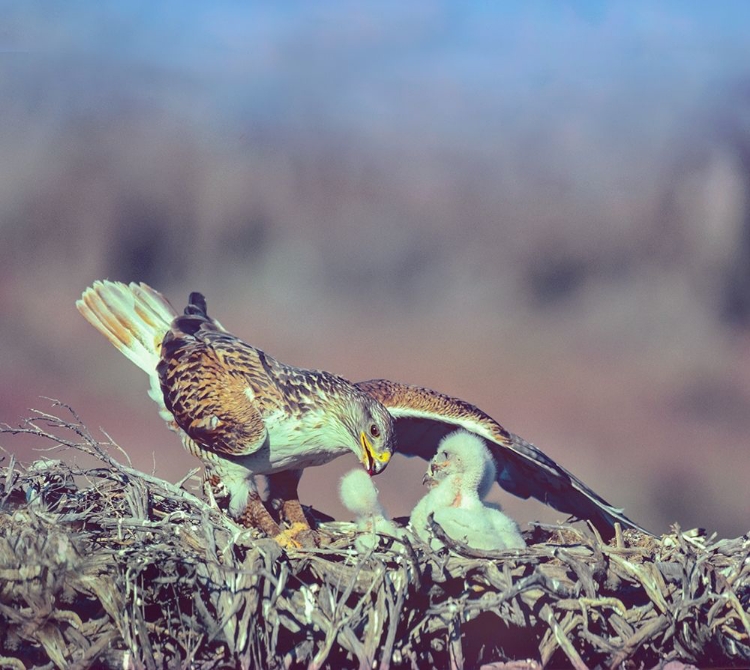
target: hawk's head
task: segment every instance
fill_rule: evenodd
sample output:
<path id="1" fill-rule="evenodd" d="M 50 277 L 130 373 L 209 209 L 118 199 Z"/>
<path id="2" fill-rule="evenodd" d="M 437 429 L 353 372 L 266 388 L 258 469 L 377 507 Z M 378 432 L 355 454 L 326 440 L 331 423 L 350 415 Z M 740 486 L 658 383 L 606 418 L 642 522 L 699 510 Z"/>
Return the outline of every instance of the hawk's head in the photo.
<path id="1" fill-rule="evenodd" d="M 353 431 L 358 447 L 353 449 L 358 456 L 362 464 L 370 475 L 378 474 L 385 468 L 389 461 L 395 448 L 393 421 L 390 414 L 382 404 L 369 396 L 362 394 L 359 401 L 355 406 L 353 419 L 348 426 Z"/>

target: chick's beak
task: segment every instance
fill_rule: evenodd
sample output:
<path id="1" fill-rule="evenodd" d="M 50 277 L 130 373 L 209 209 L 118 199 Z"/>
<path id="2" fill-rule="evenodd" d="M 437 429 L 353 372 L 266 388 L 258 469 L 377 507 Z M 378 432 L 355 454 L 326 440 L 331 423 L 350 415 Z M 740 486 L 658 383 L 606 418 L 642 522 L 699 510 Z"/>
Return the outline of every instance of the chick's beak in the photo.
<path id="1" fill-rule="evenodd" d="M 438 472 L 444 469 L 448 464 L 448 460 L 442 460 L 444 461 L 431 462 L 427 472 L 434 476 Z"/>
<path id="2" fill-rule="evenodd" d="M 436 475 L 439 471 L 446 467 L 448 461 L 442 461 L 438 462 L 433 461 L 429 464 L 422 481 L 422 485 L 433 489 L 438 483 Z"/>
<path id="3" fill-rule="evenodd" d="M 370 476 L 377 474 L 383 470 L 390 460 L 391 454 L 388 450 L 379 454 L 375 451 L 372 444 L 363 430 L 360 435 L 360 441 L 362 448 L 362 463 L 366 470 Z"/>

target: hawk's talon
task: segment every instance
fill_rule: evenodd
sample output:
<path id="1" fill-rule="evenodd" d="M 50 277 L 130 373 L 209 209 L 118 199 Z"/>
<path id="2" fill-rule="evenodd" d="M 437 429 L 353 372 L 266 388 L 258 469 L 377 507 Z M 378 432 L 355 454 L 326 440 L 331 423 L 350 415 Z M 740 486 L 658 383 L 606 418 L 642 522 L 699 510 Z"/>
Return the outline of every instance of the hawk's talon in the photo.
<path id="1" fill-rule="evenodd" d="M 292 524 L 290 527 L 277 534 L 273 539 L 286 549 L 293 548 L 295 549 L 307 546 L 317 546 L 317 538 L 315 533 L 305 524 L 297 522 Z"/>

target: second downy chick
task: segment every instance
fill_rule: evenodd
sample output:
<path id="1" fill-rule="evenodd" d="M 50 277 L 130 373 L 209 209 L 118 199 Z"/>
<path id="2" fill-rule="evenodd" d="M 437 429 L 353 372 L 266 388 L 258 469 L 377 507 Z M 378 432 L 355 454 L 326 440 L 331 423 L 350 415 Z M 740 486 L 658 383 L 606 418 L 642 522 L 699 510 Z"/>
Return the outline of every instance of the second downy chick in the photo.
<path id="1" fill-rule="evenodd" d="M 385 511 L 378 499 L 378 491 L 371 478 L 364 470 L 358 468 L 349 472 L 341 479 L 339 491 L 342 504 L 355 515 L 355 520 L 360 534 L 355 540 L 355 547 L 361 553 L 368 551 L 376 547 L 381 540 L 378 533 L 395 537 L 403 537 L 404 531 L 388 519 Z"/>

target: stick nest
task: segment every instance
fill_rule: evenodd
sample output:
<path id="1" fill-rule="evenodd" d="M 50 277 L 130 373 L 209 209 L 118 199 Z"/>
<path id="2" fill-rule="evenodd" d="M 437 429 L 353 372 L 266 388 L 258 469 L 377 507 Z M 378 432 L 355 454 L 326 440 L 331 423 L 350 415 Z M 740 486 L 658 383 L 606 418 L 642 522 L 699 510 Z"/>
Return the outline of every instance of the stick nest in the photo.
<path id="1" fill-rule="evenodd" d="M 354 552 L 352 524 L 323 524 L 321 548 L 284 551 L 272 540 L 257 538 L 181 486 L 135 470 L 112 440 L 97 441 L 70 408 L 56 402 L 56 415 L 37 411 L 18 428 L 0 427 L 2 434 L 28 433 L 48 440 L 52 449 L 73 449 L 97 458 L 93 468 L 57 460 L 40 460 L 22 468 L 11 455 L 0 470 L 0 666 L 60 668 L 113 667 L 269 668 L 476 667 L 536 667 L 547 664 L 580 667 L 648 667 L 674 659 L 704 665 L 745 666 L 750 662 L 750 537 L 719 540 L 677 530 L 658 539 L 627 530 L 607 545 L 591 529 L 568 526 L 535 527 L 526 550 L 489 554 L 458 546 L 436 554 L 412 536 L 403 541 L 386 538 L 368 555 Z"/>

